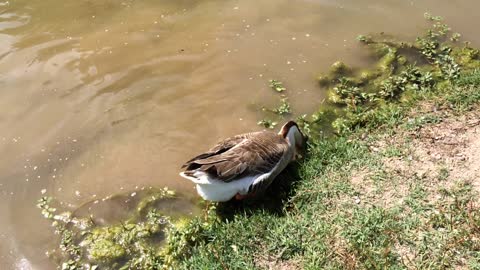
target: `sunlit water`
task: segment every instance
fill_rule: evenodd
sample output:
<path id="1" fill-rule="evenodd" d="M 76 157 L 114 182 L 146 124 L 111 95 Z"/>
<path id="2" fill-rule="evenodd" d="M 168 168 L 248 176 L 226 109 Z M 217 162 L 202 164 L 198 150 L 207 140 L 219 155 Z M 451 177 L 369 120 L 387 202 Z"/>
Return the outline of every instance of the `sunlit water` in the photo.
<path id="1" fill-rule="evenodd" d="M 133 192 L 149 186 L 168 187 L 195 198 L 193 186 L 177 175 L 183 161 L 205 149 L 220 138 L 260 128 L 255 123 L 263 116 L 261 106 L 274 106 L 280 98 L 268 87 L 268 79 L 275 78 L 284 81 L 288 89 L 286 93 L 294 109 L 294 116 L 314 111 L 325 95 L 313 79 L 336 60 L 341 59 L 353 65 L 365 64 L 363 55 L 355 40 L 357 34 L 383 31 L 412 39 L 426 27 L 423 17 L 425 11 L 444 16 L 449 24 L 467 40 L 480 45 L 476 19 L 480 2 L 473 0 L 456 1 L 444 0 L 413 1 L 397 0 L 311 0 L 297 1 L 275 0 L 214 1 L 94 0 L 12 0 L 0 3 L 0 269 L 53 269 L 44 251 L 54 246 L 55 240 L 48 222 L 43 219 L 35 207 L 36 201 L 43 194 L 56 197 L 72 208 L 116 193 Z M 121 206 L 117 204 L 106 204 L 104 211 L 117 211 Z"/>

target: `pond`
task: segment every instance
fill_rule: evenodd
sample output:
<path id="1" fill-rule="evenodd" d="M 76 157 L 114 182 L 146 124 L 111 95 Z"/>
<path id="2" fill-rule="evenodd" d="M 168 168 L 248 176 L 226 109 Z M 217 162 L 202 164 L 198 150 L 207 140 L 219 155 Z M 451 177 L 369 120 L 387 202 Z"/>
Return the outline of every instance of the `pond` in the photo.
<path id="1" fill-rule="evenodd" d="M 293 117 L 314 111 L 324 101 L 326 93 L 318 85 L 315 79 L 319 73 L 327 71 L 331 64 L 339 59 L 354 66 L 368 65 L 368 59 L 356 40 L 358 34 L 386 32 L 411 40 L 427 27 L 423 17 L 425 11 L 442 16 L 451 27 L 476 46 L 480 45 L 477 26 L 471 19 L 476 17 L 480 2 L 473 0 L 452 1 L 446 0 L 302 0 L 227 1 L 223 0 L 196 1 L 110 0 L 12 0 L 1 1 L 0 7 L 0 264 L 7 269 L 50 269 L 55 268 L 44 253 L 55 246 L 55 237 L 48 221 L 44 220 L 35 205 L 42 195 L 54 196 L 71 208 L 95 204 L 101 213 L 120 213 L 128 208 L 118 201 L 102 200 L 111 195 L 126 192 L 133 194 L 149 187 L 167 187 L 183 194 L 190 203 L 178 201 L 174 211 L 195 212 L 196 195 L 192 184 L 178 176 L 181 164 L 220 139 L 238 133 L 262 129 L 256 123 L 264 117 L 263 106 L 276 106 L 280 96 L 269 88 L 269 78 L 284 82 L 287 97 L 293 108 Z"/>

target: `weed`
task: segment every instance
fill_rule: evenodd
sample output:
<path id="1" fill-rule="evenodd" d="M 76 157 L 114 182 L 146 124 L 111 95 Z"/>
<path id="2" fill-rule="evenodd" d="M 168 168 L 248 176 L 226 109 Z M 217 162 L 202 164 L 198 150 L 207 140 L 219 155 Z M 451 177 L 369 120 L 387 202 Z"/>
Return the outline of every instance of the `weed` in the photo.
<path id="1" fill-rule="evenodd" d="M 56 233 L 60 235 L 59 251 L 49 253 L 58 258 L 62 270 L 93 270 L 98 268 L 107 269 L 162 269 L 165 264 L 164 257 L 159 255 L 158 241 L 154 240 L 168 228 L 174 227 L 169 218 L 161 214 L 155 209 L 148 205 L 154 197 L 156 201 L 172 197 L 174 193 L 166 189 L 150 191 L 145 194 L 145 199 L 139 202 L 141 216 L 134 216 L 122 223 L 103 226 L 97 225 L 91 217 L 75 217 L 69 212 L 58 213 L 58 210 L 50 206 L 54 201 L 48 197 L 44 197 L 39 200 L 38 205 L 46 219 L 51 221 Z"/>
<path id="2" fill-rule="evenodd" d="M 271 129 L 275 128 L 275 126 L 279 123 L 277 122 L 272 120 L 266 119 L 264 119 L 257 122 L 257 124 L 266 128 Z"/>
<path id="3" fill-rule="evenodd" d="M 277 108 L 273 110 L 274 112 L 280 115 L 286 115 L 291 113 L 291 109 L 290 105 L 287 100 L 288 99 L 284 98 L 282 100 L 281 98 L 281 103 Z"/>
<path id="4" fill-rule="evenodd" d="M 270 81 L 269 79 L 269 84 L 270 88 L 271 88 L 277 92 L 281 92 L 286 91 L 286 89 L 283 85 L 283 83 L 277 80 L 273 79 L 271 79 Z"/>

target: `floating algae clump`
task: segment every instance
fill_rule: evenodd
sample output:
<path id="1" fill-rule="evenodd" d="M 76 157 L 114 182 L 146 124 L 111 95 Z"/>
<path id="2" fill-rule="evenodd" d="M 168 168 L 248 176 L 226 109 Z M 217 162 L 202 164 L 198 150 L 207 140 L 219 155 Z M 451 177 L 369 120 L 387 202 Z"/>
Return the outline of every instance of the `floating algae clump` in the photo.
<path id="1" fill-rule="evenodd" d="M 39 200 L 38 207 L 42 210 L 42 214 L 49 220 L 51 220 L 56 232 L 61 236 L 60 248 L 48 254 L 58 263 L 60 269 L 77 270 L 102 269 L 165 269 L 165 259 L 167 254 L 163 252 L 163 241 L 168 235 L 168 230 L 173 231 L 176 223 L 171 216 L 161 213 L 160 204 L 170 205 L 167 200 L 179 200 L 172 191 L 165 189 L 150 189 L 150 190 L 135 192 L 135 199 L 134 206 L 130 214 L 110 224 L 104 224 L 102 217 L 97 220 L 92 216 L 80 217 L 69 212 L 59 213 L 57 209 L 51 206 L 54 202 L 51 198 L 45 197 Z M 127 199 L 131 200 L 131 194 L 113 196 L 110 200 L 116 198 L 123 202 Z M 171 215 L 178 216 L 178 212 Z"/>
<path id="2" fill-rule="evenodd" d="M 323 74 L 317 77 L 318 82 L 323 86 L 327 86 L 331 84 L 337 80 L 343 77 L 347 76 L 351 74 L 352 69 L 343 62 L 341 61 L 337 61 L 331 65 L 329 72 L 327 75 Z"/>
<path id="3" fill-rule="evenodd" d="M 328 127 L 333 127 L 333 131 L 338 133 L 350 131 L 357 126 L 363 126 L 374 121 L 376 108 L 388 106 L 389 102 L 407 101 L 415 95 L 443 89 L 452 86 L 459 78 L 462 73 L 470 73 L 480 68 L 480 53 L 478 49 L 471 48 L 468 43 L 462 44 L 458 42 L 460 36 L 457 32 L 452 34 L 449 27 L 441 22 L 443 18 L 425 14 L 425 18 L 432 22 L 432 27 L 413 41 L 399 41 L 393 36 L 382 33 L 377 35 L 362 35 L 357 38 L 370 52 L 376 63 L 368 68 L 362 69 L 350 67 L 346 63 L 339 61 L 332 64 L 328 72 L 318 75 L 317 80 L 320 86 L 327 89 L 327 101 L 322 103 L 321 109 L 311 115 L 302 115 L 296 119 L 309 136 L 320 136 L 325 130 L 330 133 Z M 269 128 L 273 127 L 276 122 L 260 121 L 259 124 Z"/>
<path id="4" fill-rule="evenodd" d="M 80 246 L 86 247 L 86 253 L 89 259 L 94 262 L 111 264 L 130 256 L 130 261 L 134 260 L 137 255 L 142 255 L 145 250 L 156 248 L 149 244 L 153 237 L 159 234 L 168 222 L 168 218 L 159 215 L 158 212 L 152 209 L 147 215 L 146 220 L 142 222 L 133 222 L 95 228 L 89 232 L 80 244 Z M 127 262 L 126 265 L 132 266 L 133 262 Z M 156 258 L 149 258 L 149 260 L 156 260 Z"/>
<path id="5" fill-rule="evenodd" d="M 479 53 L 480 53 L 478 49 L 471 48 L 471 47 L 466 46 L 464 47 L 459 47 L 453 48 L 452 52 L 451 53 L 454 58 L 458 61 L 459 65 L 469 70 L 480 69 Z"/>
<path id="6" fill-rule="evenodd" d="M 463 46 L 457 43 L 460 36 L 458 33 L 450 34 L 450 28 L 441 22 L 443 18 L 425 14 L 425 18 L 433 22 L 432 28 L 413 42 L 398 41 L 394 37 L 383 34 L 366 36 L 362 35 L 356 38 L 370 50 L 372 56 L 377 62 L 371 67 L 363 70 L 349 67 L 344 62 L 335 62 L 327 73 L 316 77 L 320 85 L 328 89 L 328 103 L 339 108 L 336 120 L 331 124 L 337 132 L 349 131 L 356 126 L 369 122 L 367 120 L 374 116 L 373 109 L 379 106 L 385 106 L 389 101 L 406 100 L 412 93 L 421 91 L 426 92 L 447 87 L 457 80 L 461 73 L 469 73 L 480 68 L 479 50 L 469 47 L 469 43 L 465 43 Z M 310 126 L 315 120 L 312 115 L 312 121 L 302 121 Z"/>
<path id="7" fill-rule="evenodd" d="M 397 50 L 398 49 L 389 47 L 387 52 L 378 62 L 378 67 L 381 73 L 392 73 L 393 71 L 394 66 L 397 61 Z"/>
<path id="8" fill-rule="evenodd" d="M 115 243 L 113 238 L 109 239 L 107 235 L 111 235 L 111 233 L 103 231 L 96 231 L 92 233 L 92 240 L 87 243 L 83 242 L 81 243 L 85 245 L 89 244 L 90 246 L 88 249 L 89 256 L 94 260 L 100 262 L 110 262 L 121 258 L 126 255 L 126 250 L 120 245 Z M 121 230 L 114 233 L 121 234 Z"/>
<path id="9" fill-rule="evenodd" d="M 348 75 L 351 70 L 344 62 L 338 61 L 331 65 L 331 73 L 337 75 L 337 76 Z"/>

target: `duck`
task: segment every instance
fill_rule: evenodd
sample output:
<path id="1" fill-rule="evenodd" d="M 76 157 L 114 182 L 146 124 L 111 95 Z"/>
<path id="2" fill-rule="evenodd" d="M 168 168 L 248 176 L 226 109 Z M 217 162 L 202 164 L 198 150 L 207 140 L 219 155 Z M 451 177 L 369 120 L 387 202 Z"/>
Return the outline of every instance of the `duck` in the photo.
<path id="1" fill-rule="evenodd" d="M 192 158 L 183 164 L 180 176 L 193 182 L 196 186 L 197 192 L 204 200 L 218 202 L 225 202 L 233 199 L 240 200 L 253 197 L 263 193 L 272 183 L 275 178 L 286 168 L 288 164 L 302 156 L 306 144 L 307 138 L 301 131 L 296 122 L 289 121 L 283 125 L 278 133 L 266 130 L 242 134 L 230 137 L 219 142 L 209 150 Z"/>

